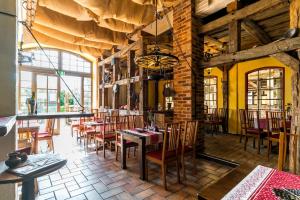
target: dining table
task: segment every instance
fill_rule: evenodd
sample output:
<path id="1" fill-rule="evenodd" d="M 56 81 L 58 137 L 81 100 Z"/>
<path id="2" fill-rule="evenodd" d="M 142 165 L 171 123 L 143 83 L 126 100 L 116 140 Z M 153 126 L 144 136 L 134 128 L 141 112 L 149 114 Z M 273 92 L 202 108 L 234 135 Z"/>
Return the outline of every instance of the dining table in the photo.
<path id="1" fill-rule="evenodd" d="M 248 174 L 245 178 L 222 198 L 222 200 L 241 200 L 245 199 L 254 200 L 259 200 L 264 199 L 273 200 L 300 199 L 300 176 L 286 172 L 280 171 L 276 169 L 271 168 L 259 165 L 255 169 Z"/>
<path id="2" fill-rule="evenodd" d="M 133 142 L 138 143 L 138 153 L 139 167 L 140 179 L 145 180 L 146 180 L 146 165 L 145 167 L 146 161 L 146 146 L 151 145 L 158 144 L 163 142 L 163 133 L 161 132 L 153 131 L 148 129 L 137 128 L 133 129 L 129 129 L 116 131 L 120 134 L 121 138 L 121 166 L 122 170 L 127 168 L 126 163 L 126 150 L 125 145 L 127 141 L 127 140 Z"/>
<path id="3" fill-rule="evenodd" d="M 17 183 L 22 182 L 22 200 L 31 200 L 35 199 L 34 186 L 34 179 L 48 174 L 53 172 L 63 167 L 67 163 L 67 159 L 63 158 L 60 154 L 37 154 L 35 155 L 29 155 L 27 161 L 23 163 L 12 169 L 8 168 L 5 163 L 5 161 L 0 161 L 0 184 L 13 184 Z"/>

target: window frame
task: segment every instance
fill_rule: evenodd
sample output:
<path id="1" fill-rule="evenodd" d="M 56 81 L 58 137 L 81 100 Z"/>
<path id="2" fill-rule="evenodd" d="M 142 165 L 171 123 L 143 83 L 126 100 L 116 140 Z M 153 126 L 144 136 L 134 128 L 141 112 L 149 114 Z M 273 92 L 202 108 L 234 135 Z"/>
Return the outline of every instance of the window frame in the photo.
<path id="1" fill-rule="evenodd" d="M 93 89 L 92 85 L 94 76 L 93 75 L 93 62 L 89 60 L 78 54 L 71 52 L 54 48 L 47 48 L 44 50 L 53 50 L 58 52 L 58 66 L 57 70 L 61 70 L 65 72 L 65 76 L 76 76 L 81 78 L 82 84 L 82 88 L 81 93 L 82 97 L 81 99 L 81 103 L 84 107 L 84 85 L 83 87 L 84 78 L 90 78 L 91 80 L 91 108 L 93 104 Z M 18 97 L 18 112 L 22 112 L 21 107 L 21 76 L 21 72 L 31 72 L 32 74 L 32 84 L 31 91 L 36 93 L 37 95 L 37 90 L 36 79 L 37 75 L 46 75 L 48 81 L 48 76 L 57 76 L 55 71 L 52 67 L 50 68 L 41 67 L 28 65 L 24 64 L 20 64 L 22 65 L 19 65 L 19 70 Z M 71 71 L 63 70 L 62 67 L 62 53 L 64 52 L 68 53 L 79 57 L 90 63 L 90 73 L 82 72 Z M 57 78 L 57 85 L 58 83 L 57 92 L 57 98 L 59 98 L 61 89 L 61 84 L 63 84 L 62 80 L 58 77 Z M 57 112 L 60 112 L 60 103 L 57 103 Z M 29 52 L 35 50 L 35 48 L 29 48 L 25 50 Z M 47 106 L 47 111 L 48 109 L 48 104 Z"/>
<path id="2" fill-rule="evenodd" d="M 281 86 L 280 88 L 274 88 L 271 90 L 281 90 L 282 94 L 281 99 L 264 99 L 267 100 L 280 100 L 282 104 L 281 107 L 282 107 L 281 111 L 285 109 L 285 69 L 284 67 L 274 66 L 265 66 L 267 67 L 263 67 L 259 68 L 249 71 L 245 74 L 245 109 L 248 109 L 249 105 L 248 104 L 248 95 L 249 87 L 248 89 L 249 74 L 256 72 L 258 73 L 258 77 L 257 82 L 259 85 L 259 80 L 274 80 L 279 78 L 271 78 L 263 79 L 259 79 L 259 71 L 264 70 L 269 70 L 276 69 L 281 70 L 282 74 L 282 77 L 280 78 Z M 258 102 L 262 100 L 262 98 L 259 98 L 259 92 L 261 90 L 258 85 L 258 87 L 257 92 L 258 90 L 257 105 L 258 103 L 257 108 L 256 110 L 261 111 L 270 111 L 270 109 L 260 109 L 259 107 L 260 103 Z M 267 89 L 265 90 L 269 90 L 271 89 Z"/>
<path id="3" fill-rule="evenodd" d="M 216 93 L 215 91 L 216 95 L 216 101 L 215 99 L 216 103 L 216 108 L 214 109 L 218 109 L 218 76 L 212 75 L 207 75 L 209 76 L 204 76 L 204 80 L 207 79 L 216 79 L 216 84 L 212 84 L 216 86 Z M 205 102 L 208 101 L 215 101 L 213 100 L 205 100 L 205 88 L 204 91 L 204 104 L 205 106 Z M 208 112 L 209 113 L 211 113 L 211 110 L 215 108 L 210 108 L 207 104 Z M 204 89 L 205 87 L 206 86 L 211 86 L 211 84 L 207 85 L 205 85 L 205 81 L 204 84 Z"/>

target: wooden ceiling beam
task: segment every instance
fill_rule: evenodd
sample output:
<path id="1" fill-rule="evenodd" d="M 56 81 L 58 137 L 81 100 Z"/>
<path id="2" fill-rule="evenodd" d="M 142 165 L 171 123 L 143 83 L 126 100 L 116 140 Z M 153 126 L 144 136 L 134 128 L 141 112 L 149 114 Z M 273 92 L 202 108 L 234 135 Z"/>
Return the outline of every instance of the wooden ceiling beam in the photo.
<path id="1" fill-rule="evenodd" d="M 266 32 L 252 20 L 248 19 L 244 19 L 242 22 L 242 28 L 255 39 L 260 43 L 263 44 L 267 44 L 271 42 L 272 42 L 271 36 L 270 38 L 267 32 Z M 293 70 L 298 71 L 299 65 L 300 64 L 299 60 L 298 60 L 291 56 L 287 53 L 283 52 L 279 53 L 278 53 L 271 55 L 270 56 L 275 58 L 284 64 L 292 68 Z"/>
<path id="2" fill-rule="evenodd" d="M 118 58 L 123 57 L 121 56 L 125 54 L 130 50 L 132 50 L 137 47 L 140 47 L 141 40 L 139 40 L 123 48 L 119 51 L 112 55 L 99 62 L 99 64 L 100 66 L 111 63 L 112 59 L 114 58 Z"/>
<path id="3" fill-rule="evenodd" d="M 215 57 L 212 57 L 209 62 L 208 60 L 207 62 L 203 61 L 200 65 L 205 68 L 210 67 L 215 67 L 221 65 L 235 63 L 263 57 L 271 55 L 278 53 L 290 51 L 298 49 L 300 49 L 300 37 L 296 37 L 294 38 L 278 41 L 273 42 L 263 46 L 261 46 L 254 48 L 236 52 L 227 54 L 223 54 Z"/>
<path id="4" fill-rule="evenodd" d="M 218 49 L 223 49 L 224 47 L 224 43 L 208 35 L 205 35 L 204 37 L 204 41 L 205 41 L 214 45 L 217 46 Z"/>
<path id="5" fill-rule="evenodd" d="M 261 0 L 257 2 L 243 8 L 218 19 L 201 26 L 199 31 L 203 34 L 221 27 L 226 25 L 235 20 L 240 20 L 245 18 L 256 13 L 261 12 L 279 4 L 288 2 L 288 0 Z"/>
<path id="6" fill-rule="evenodd" d="M 267 44 L 271 42 L 273 42 L 272 41 L 268 34 L 252 20 L 250 19 L 244 19 L 241 24 L 241 27 L 250 35 L 256 40 L 260 43 L 263 44 Z"/>

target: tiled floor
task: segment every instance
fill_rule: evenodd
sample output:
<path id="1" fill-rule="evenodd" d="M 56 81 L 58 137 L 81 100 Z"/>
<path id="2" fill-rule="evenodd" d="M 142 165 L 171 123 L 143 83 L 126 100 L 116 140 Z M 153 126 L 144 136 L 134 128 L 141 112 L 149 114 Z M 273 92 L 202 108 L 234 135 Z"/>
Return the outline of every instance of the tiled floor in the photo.
<path id="1" fill-rule="evenodd" d="M 268 162 L 267 156 L 267 152 L 266 141 L 264 141 L 264 145 L 261 146 L 261 150 L 260 154 L 257 154 L 257 143 L 254 150 L 253 145 L 252 138 L 249 139 L 247 145 L 247 151 L 244 151 L 244 138 L 241 144 L 239 141 L 241 137 L 237 135 L 225 134 L 220 134 L 212 136 L 208 133 L 205 138 L 205 153 L 238 163 L 242 165 L 248 166 L 249 168 L 253 168 L 258 165 L 263 165 L 269 167 L 276 168 L 278 156 L 276 153 L 276 147 L 273 148 L 274 152 L 270 155 L 270 159 Z M 278 153 L 278 148 L 277 151 Z"/>
<path id="2" fill-rule="evenodd" d="M 137 160 L 132 154 L 128 161 L 128 170 L 120 170 L 120 163 L 115 161 L 115 152 L 109 152 L 104 160 L 101 150 L 98 156 L 92 151 L 86 154 L 83 150 L 83 146 L 78 144 L 75 138 L 72 138 L 69 129 L 65 127 L 60 136 L 55 137 L 55 152 L 62 154 L 68 158 L 68 162 L 66 166 L 58 171 L 47 176 L 42 177 L 38 179 L 39 191 L 38 200 L 47 199 L 96 199 L 153 199 L 157 200 L 162 199 L 172 199 L 176 200 L 183 199 L 195 199 L 197 192 L 203 188 L 215 182 L 232 170 L 231 168 L 212 162 L 201 160 L 197 160 L 197 173 L 192 175 L 192 167 L 188 164 L 187 171 L 187 180 L 182 184 L 176 183 L 176 171 L 175 167 L 168 168 L 167 179 L 168 191 L 164 191 L 160 177 L 160 168 L 155 165 L 149 165 L 149 183 L 139 179 Z M 176 164 L 170 164 L 172 167 Z"/>

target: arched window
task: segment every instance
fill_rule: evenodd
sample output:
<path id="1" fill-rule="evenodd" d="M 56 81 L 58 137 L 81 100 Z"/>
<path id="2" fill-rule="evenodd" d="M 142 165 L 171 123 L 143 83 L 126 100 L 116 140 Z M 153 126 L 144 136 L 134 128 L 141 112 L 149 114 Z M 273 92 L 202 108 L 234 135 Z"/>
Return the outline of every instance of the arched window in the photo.
<path id="1" fill-rule="evenodd" d="M 31 97 L 33 91 L 35 93 L 37 102 L 37 108 L 38 112 L 76 111 L 81 109 L 77 102 L 61 79 L 57 77 L 57 74 L 47 57 L 48 56 L 55 67 L 81 104 L 85 107 L 86 110 L 90 110 L 92 105 L 91 76 L 92 63 L 79 55 L 70 52 L 62 51 L 55 49 L 45 49 L 46 57 L 42 50 L 30 49 L 21 54 L 31 57 L 32 62 L 23 63 L 20 65 L 19 84 L 19 112 L 26 113 L 28 112 L 27 107 L 26 100 Z"/>
<path id="2" fill-rule="evenodd" d="M 264 67 L 266 68 L 261 68 L 254 71 L 248 72 L 246 75 L 246 82 L 247 80 L 246 89 L 247 89 L 246 96 L 246 108 L 250 110 L 257 110 L 261 111 L 261 117 L 265 117 L 265 111 L 279 111 L 283 110 L 284 106 L 284 68 L 276 67 Z"/>

